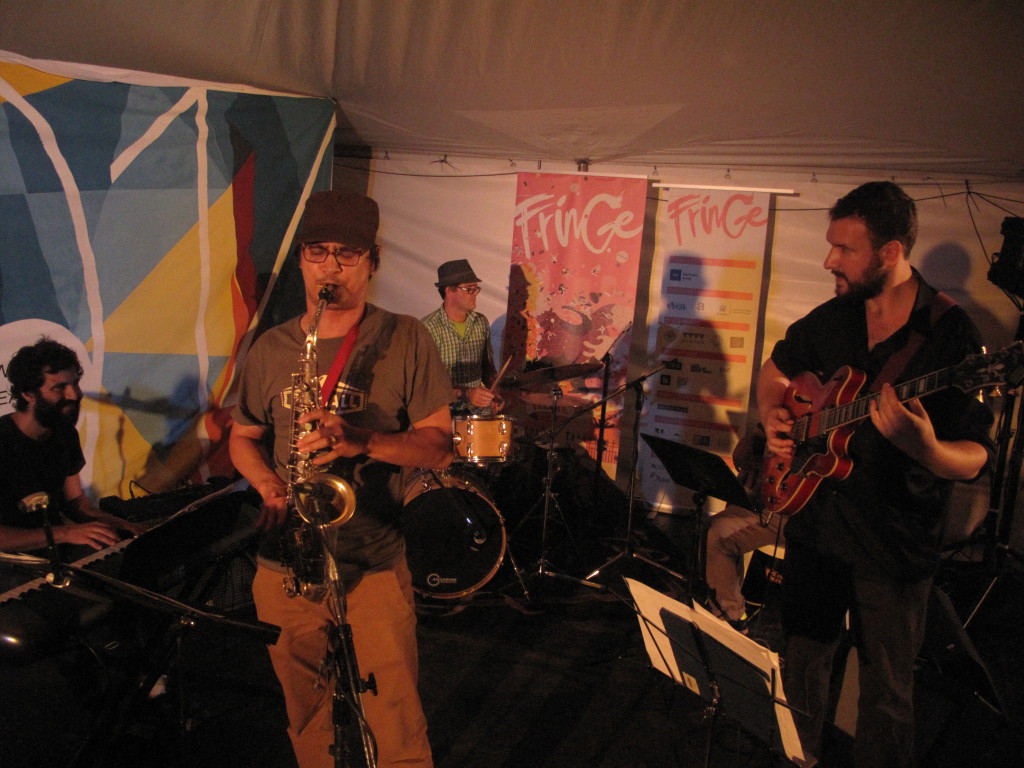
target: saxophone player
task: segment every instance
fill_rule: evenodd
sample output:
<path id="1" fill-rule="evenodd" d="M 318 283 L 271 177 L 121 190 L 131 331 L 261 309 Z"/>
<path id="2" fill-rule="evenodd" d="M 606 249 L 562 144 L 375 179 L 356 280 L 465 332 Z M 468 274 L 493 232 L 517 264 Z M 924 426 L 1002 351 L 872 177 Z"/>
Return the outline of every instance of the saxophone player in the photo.
<path id="1" fill-rule="evenodd" d="M 300 768 L 334 765 L 330 687 L 318 680 L 329 624 L 335 620 L 326 601 L 290 596 L 282 586 L 289 570 L 278 535 L 292 510 L 288 467 L 295 450 L 314 457 L 313 462 L 352 484 L 356 505 L 353 517 L 339 527 L 333 553 L 345 589 L 346 617 L 362 676 L 374 675 L 378 693 L 362 697 L 363 711 L 378 745 L 378 766 L 432 766 L 426 723 L 417 689 L 418 670 L 413 593 L 397 518 L 403 499 L 402 467 L 443 467 L 451 460 L 450 379 L 429 333 L 415 318 L 390 312 L 367 302 L 368 284 L 381 263 L 376 237 L 380 217 L 376 202 L 362 195 L 332 190 L 311 195 L 295 242 L 305 293 L 306 312 L 266 332 L 255 342 L 244 363 L 230 441 L 231 459 L 264 500 L 258 523 L 263 532 L 253 590 L 259 618 L 283 628 L 278 641 L 269 652 L 285 694 L 291 740 Z M 314 333 L 323 406 L 297 416 L 308 428 L 296 438 L 292 375 L 297 370 L 314 316 L 318 326 Z M 323 299 L 322 285 L 334 285 L 333 298 Z"/>

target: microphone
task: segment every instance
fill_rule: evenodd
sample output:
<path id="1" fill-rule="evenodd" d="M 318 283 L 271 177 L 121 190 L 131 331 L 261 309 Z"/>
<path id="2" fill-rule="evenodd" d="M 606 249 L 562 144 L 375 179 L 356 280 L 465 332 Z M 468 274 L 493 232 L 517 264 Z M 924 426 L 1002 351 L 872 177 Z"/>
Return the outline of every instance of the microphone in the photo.
<path id="1" fill-rule="evenodd" d="M 305 481 L 294 484 L 294 492 L 311 500 L 318 501 L 330 501 L 334 495 L 333 489 L 323 483 Z"/>
<path id="2" fill-rule="evenodd" d="M 49 497 L 47 493 L 43 492 L 37 492 L 23 498 L 18 504 L 20 511 L 26 514 L 32 514 L 42 512 L 48 510 L 49 504 Z"/>
<path id="3" fill-rule="evenodd" d="M 37 492 L 24 497 L 18 504 L 19 510 L 25 514 L 40 514 L 43 529 L 46 537 L 48 554 L 51 567 L 51 573 L 47 574 L 46 579 L 49 583 L 58 588 L 66 586 L 71 582 L 60 561 L 52 528 L 48 513 L 50 498 L 46 492 Z"/>
<path id="4" fill-rule="evenodd" d="M 293 496 L 299 516 L 306 522 L 318 528 L 329 524 L 335 516 L 335 509 L 332 502 L 335 496 L 335 490 L 324 483 L 313 481 L 296 482 L 293 487 Z"/>

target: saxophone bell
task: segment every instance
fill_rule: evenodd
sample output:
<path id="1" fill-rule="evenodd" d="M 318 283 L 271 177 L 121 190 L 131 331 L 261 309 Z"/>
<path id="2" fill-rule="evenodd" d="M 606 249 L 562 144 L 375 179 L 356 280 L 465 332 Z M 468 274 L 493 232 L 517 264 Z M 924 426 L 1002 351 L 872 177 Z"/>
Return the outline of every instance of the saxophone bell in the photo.
<path id="1" fill-rule="evenodd" d="M 339 477 L 328 473 L 317 473 L 293 486 L 293 495 L 296 511 L 305 523 L 321 528 L 330 528 L 344 524 L 354 515 L 356 507 L 355 494 L 351 484 Z"/>

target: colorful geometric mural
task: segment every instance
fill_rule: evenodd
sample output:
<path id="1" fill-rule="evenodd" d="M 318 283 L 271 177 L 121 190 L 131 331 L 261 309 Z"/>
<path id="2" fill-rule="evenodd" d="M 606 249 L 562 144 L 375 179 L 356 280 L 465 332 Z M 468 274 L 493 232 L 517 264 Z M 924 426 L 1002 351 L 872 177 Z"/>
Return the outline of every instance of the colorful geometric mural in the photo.
<path id="1" fill-rule="evenodd" d="M 151 75 L 134 82 L 123 73 L 110 80 L 47 74 L 45 65 L 0 57 L 0 365 L 5 365 L 20 342 L 4 341 L 62 329 L 84 349 L 86 399 L 79 424 L 88 463 L 83 476 L 95 496 L 158 492 L 214 474 L 232 474 L 223 441 L 238 356 L 247 348 L 260 308 L 266 304 L 282 266 L 303 202 L 311 191 L 329 186 L 329 153 L 335 106 L 328 100 L 235 90 L 231 87 L 168 80 L 160 85 Z"/>

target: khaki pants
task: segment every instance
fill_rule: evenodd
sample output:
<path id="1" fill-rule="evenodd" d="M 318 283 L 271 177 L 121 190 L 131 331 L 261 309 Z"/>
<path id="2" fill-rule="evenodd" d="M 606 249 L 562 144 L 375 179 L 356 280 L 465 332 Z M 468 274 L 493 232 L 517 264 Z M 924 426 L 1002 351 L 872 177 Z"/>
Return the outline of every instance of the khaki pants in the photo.
<path id="1" fill-rule="evenodd" d="M 786 518 L 774 514 L 768 526 L 761 526 L 758 514 L 734 505 L 728 505 L 724 510 L 711 517 L 707 537 L 706 564 L 705 572 L 707 584 L 725 618 L 736 621 L 743 617 L 746 605 L 742 592 L 744 555 L 761 547 L 776 544 L 785 545 L 779 530 Z"/>
<path id="2" fill-rule="evenodd" d="M 393 568 L 366 575 L 347 591 L 347 622 L 352 628 L 355 653 L 361 677 L 365 680 L 371 672 L 377 681 L 378 696 L 368 692 L 362 695 L 363 710 L 378 744 L 378 766 L 433 766 L 426 724 L 418 691 L 418 661 L 414 599 L 408 567 L 404 560 Z M 318 671 L 326 653 L 328 625 L 333 622 L 326 600 L 314 603 L 301 597 L 289 598 L 282 587 L 282 574 L 261 565 L 256 572 L 253 589 L 259 620 L 282 627 L 280 638 L 269 650 L 274 669 L 284 691 L 289 722 L 289 733 L 300 768 L 333 768 L 334 761 L 329 749 L 335 740 L 331 719 L 331 694 L 333 682 L 317 686 Z"/>

